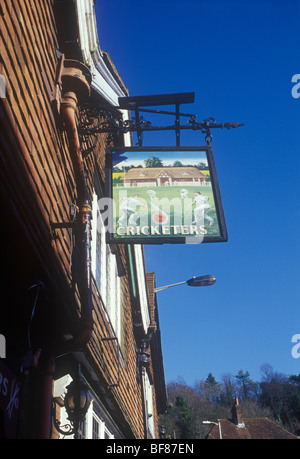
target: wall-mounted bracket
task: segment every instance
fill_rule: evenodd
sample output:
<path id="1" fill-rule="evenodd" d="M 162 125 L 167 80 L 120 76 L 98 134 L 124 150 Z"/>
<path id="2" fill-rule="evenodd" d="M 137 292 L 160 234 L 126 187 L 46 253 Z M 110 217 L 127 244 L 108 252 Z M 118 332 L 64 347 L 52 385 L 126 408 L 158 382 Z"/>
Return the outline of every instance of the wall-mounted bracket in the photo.
<path id="1" fill-rule="evenodd" d="M 95 105 L 87 104 L 80 107 L 80 121 L 79 132 L 83 135 L 95 135 L 100 133 L 119 134 L 121 133 L 136 132 L 139 146 L 142 146 L 142 134 L 145 132 L 174 130 L 176 137 L 176 146 L 180 146 L 180 134 L 182 130 L 199 130 L 204 133 L 206 142 L 210 144 L 212 137 L 212 129 L 220 128 L 231 129 L 243 126 L 243 124 L 234 122 L 216 123 L 215 119 L 211 117 L 206 119 L 201 122 L 196 121 L 196 115 L 184 113 L 180 112 L 180 105 L 184 103 L 190 103 L 194 101 L 194 93 L 180 93 L 178 94 L 170 94 L 151 96 L 129 97 L 123 97 L 119 98 L 119 106 Z M 164 115 L 171 115 L 175 116 L 174 124 L 165 126 L 159 125 L 155 126 L 149 121 L 145 120 L 141 114 L 143 112 Z M 156 110 L 143 107 L 156 106 L 161 105 L 175 105 L 175 111 Z M 133 111 L 133 116 L 124 120 L 122 110 Z M 180 120 L 184 118 L 189 118 L 186 124 L 181 124 Z"/>
<path id="2" fill-rule="evenodd" d="M 75 229 L 77 225 L 76 226 L 76 222 L 64 222 L 56 223 L 50 222 L 50 231 L 51 239 L 54 240 L 58 238 L 58 236 L 56 232 L 57 229 Z"/>

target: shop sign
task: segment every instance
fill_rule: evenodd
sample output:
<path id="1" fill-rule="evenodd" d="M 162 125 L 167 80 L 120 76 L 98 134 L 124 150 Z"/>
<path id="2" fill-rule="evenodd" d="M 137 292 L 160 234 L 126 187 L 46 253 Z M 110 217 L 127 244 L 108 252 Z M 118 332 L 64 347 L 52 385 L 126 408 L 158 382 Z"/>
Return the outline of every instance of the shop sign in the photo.
<path id="1" fill-rule="evenodd" d="M 106 164 L 106 181 L 107 185 L 106 196 L 102 204 L 102 216 L 107 232 L 107 241 L 111 243 L 129 243 L 152 244 L 175 243 L 202 243 L 227 241 L 227 233 L 222 203 L 211 145 L 200 147 L 150 147 L 112 148 L 107 149 Z"/>
<path id="2" fill-rule="evenodd" d="M 16 438 L 18 415 L 19 410 L 20 392 L 20 382 L 11 370 L 0 359 L 0 437 L 4 432 L 5 438 L 12 439 Z"/>

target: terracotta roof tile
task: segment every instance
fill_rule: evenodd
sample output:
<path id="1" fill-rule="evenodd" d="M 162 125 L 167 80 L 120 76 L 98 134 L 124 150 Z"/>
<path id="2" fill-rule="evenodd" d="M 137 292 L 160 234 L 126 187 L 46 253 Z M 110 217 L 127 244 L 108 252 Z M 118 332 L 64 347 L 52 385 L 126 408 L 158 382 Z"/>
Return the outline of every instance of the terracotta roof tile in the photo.
<path id="1" fill-rule="evenodd" d="M 219 420 L 221 424 L 222 439 L 297 439 L 297 437 L 279 426 L 274 422 L 266 418 L 249 418 L 244 420 L 245 427 L 237 427 L 232 420 L 225 419 Z M 218 426 L 214 426 L 207 436 L 207 439 L 219 439 L 219 431 Z"/>

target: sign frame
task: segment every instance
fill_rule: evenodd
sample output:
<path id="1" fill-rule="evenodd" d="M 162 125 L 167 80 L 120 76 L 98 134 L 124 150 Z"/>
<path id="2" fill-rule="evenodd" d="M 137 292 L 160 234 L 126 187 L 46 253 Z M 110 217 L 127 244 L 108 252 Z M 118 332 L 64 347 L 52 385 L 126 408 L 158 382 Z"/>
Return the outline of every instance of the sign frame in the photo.
<path id="1" fill-rule="evenodd" d="M 214 204 L 219 231 L 217 236 L 204 235 L 201 237 L 187 237 L 187 234 L 173 235 L 124 235 L 126 236 L 116 234 L 113 230 L 115 217 L 112 210 L 107 212 L 106 242 L 110 244 L 140 244 L 144 245 L 149 244 L 176 244 L 199 243 L 228 242 L 228 236 L 224 212 L 212 149 L 211 145 L 189 147 L 185 146 L 175 147 L 158 146 L 152 147 L 108 147 L 106 150 L 106 180 L 105 197 L 112 201 L 114 197 L 113 174 L 113 166 L 114 155 L 118 162 L 125 155 L 124 160 L 130 158 L 130 154 L 135 154 L 140 153 L 145 156 L 152 152 L 154 156 L 160 152 L 171 155 L 177 152 L 182 154 L 182 159 L 189 152 L 194 154 L 204 152 L 206 155 Z"/>

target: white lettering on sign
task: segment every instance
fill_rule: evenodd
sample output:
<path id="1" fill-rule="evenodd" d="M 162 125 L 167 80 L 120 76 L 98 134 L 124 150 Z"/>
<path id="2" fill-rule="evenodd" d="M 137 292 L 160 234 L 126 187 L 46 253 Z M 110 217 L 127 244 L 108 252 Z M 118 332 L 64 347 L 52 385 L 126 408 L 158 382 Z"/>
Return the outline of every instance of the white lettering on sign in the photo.
<path id="1" fill-rule="evenodd" d="M 12 416 L 13 410 L 15 409 L 17 410 L 19 406 L 19 400 L 18 396 L 20 389 L 20 385 L 14 380 L 12 383 L 11 387 L 9 403 L 8 404 L 6 410 L 8 414 L 8 417 L 11 418 Z"/>
<path id="2" fill-rule="evenodd" d="M 0 371 L 0 408 L 7 411 L 8 418 L 11 418 L 14 410 L 18 410 L 19 406 L 19 397 L 20 385 L 15 378 L 10 381 L 10 378 Z"/>
<path id="3" fill-rule="evenodd" d="M 5 378 L 1 372 L 0 373 L 0 395 L 3 395 L 1 396 L 6 397 L 8 392 L 8 379 L 6 377 Z"/>
<path id="4" fill-rule="evenodd" d="M 12 371 L 4 364 L 4 360 L 0 359 L 0 412 L 1 418 L 4 422 L 5 435 L 10 439 L 15 439 L 17 434 L 18 419 L 19 411 L 20 397 L 21 383 Z"/>

